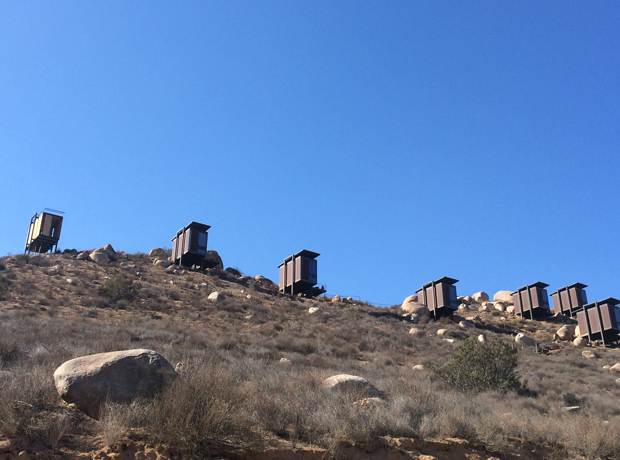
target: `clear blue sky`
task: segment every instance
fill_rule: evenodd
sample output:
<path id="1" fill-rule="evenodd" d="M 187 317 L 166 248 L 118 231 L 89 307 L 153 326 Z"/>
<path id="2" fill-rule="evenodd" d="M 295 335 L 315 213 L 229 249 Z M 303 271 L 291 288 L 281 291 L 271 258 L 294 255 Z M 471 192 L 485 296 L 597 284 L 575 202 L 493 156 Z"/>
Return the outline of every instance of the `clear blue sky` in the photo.
<path id="1" fill-rule="evenodd" d="M 59 247 L 87 249 L 110 243 L 117 249 L 132 252 L 167 246 L 177 230 L 193 220 L 211 225 L 208 248 L 218 250 L 227 266 L 277 279 L 277 266 L 286 256 L 305 248 L 318 252 L 319 279 L 331 294 L 352 295 L 381 304 L 399 303 L 427 281 L 447 275 L 459 279 L 458 295 L 514 289 L 539 280 L 550 284 L 549 292 L 576 281 L 588 284 L 589 300 L 619 296 L 620 226 L 620 3 L 615 1 L 450 1 L 169 1 L 22 2 L 0 0 L 0 129 L 1 189 L 0 254 L 22 252 L 31 215 L 47 206 L 67 212 Z"/>

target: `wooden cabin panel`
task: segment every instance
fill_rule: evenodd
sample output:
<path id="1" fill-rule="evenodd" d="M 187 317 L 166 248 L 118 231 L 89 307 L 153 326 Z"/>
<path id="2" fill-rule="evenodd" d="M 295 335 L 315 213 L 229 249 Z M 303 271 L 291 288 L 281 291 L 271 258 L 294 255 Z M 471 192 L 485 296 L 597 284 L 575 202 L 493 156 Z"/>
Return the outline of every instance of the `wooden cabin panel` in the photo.
<path id="1" fill-rule="evenodd" d="M 568 290 L 565 289 L 560 292 L 560 297 L 562 305 L 562 311 L 570 310 L 569 309 L 570 306 L 577 305 L 575 302 L 571 302 L 570 296 Z"/>
<path id="2" fill-rule="evenodd" d="M 177 237 L 176 237 L 172 239 L 172 255 L 171 255 L 173 259 L 174 260 L 178 259 L 177 250 Z"/>
<path id="3" fill-rule="evenodd" d="M 520 296 L 521 312 L 525 312 L 530 310 L 529 289 L 525 289 L 519 292 Z"/>
<path id="4" fill-rule="evenodd" d="M 529 297 L 531 301 L 531 303 L 532 309 L 539 308 L 542 306 L 542 302 L 540 290 L 540 289 L 535 287 L 533 288 L 528 288 L 529 292 Z"/>
<path id="5" fill-rule="evenodd" d="M 52 222 L 52 216 L 46 213 L 42 213 L 40 217 L 41 217 L 42 221 L 42 227 L 41 231 L 44 236 L 51 236 Z"/>
<path id="6" fill-rule="evenodd" d="M 443 283 L 439 283 L 435 285 L 435 292 L 437 300 L 437 308 L 441 308 L 446 306 L 449 305 L 449 293 L 446 293 L 446 285 Z"/>
<path id="7" fill-rule="evenodd" d="M 512 295 L 514 307 L 515 307 L 515 313 L 520 314 L 522 313 L 522 306 L 521 301 L 520 292 L 517 292 Z"/>
<path id="8" fill-rule="evenodd" d="M 426 294 L 426 299 L 427 303 L 426 305 L 430 312 L 435 310 L 436 301 L 436 298 L 434 286 L 433 287 L 432 285 L 425 288 Z"/>
<path id="9" fill-rule="evenodd" d="M 578 312 L 577 314 L 577 318 L 580 335 L 581 336 L 586 336 L 590 332 L 586 321 L 586 312 L 582 310 L 582 311 Z"/>
<path id="10" fill-rule="evenodd" d="M 590 323 L 590 333 L 592 334 L 601 332 L 600 323 L 598 315 L 597 308 L 591 308 L 587 310 L 588 319 Z"/>
<path id="11" fill-rule="evenodd" d="M 286 264 L 284 264 L 279 267 L 279 286 L 280 290 L 283 290 L 285 286 L 285 276 Z"/>
<path id="12" fill-rule="evenodd" d="M 34 233 L 36 225 L 36 223 L 32 222 L 31 223 L 29 227 L 28 239 L 27 244 L 30 244 L 34 238 L 35 234 Z"/>
<path id="13" fill-rule="evenodd" d="M 291 286 L 293 283 L 293 262 L 294 261 L 290 260 L 286 262 L 287 272 L 286 286 Z"/>
<path id="14" fill-rule="evenodd" d="M 560 294 L 556 293 L 552 293 L 554 294 L 551 294 L 553 305 L 553 309 L 555 313 L 563 313 L 563 307 L 561 303 L 561 298 Z"/>
<path id="15" fill-rule="evenodd" d="M 182 245 L 183 250 L 182 253 L 186 255 L 189 251 L 190 247 L 190 239 L 189 230 L 185 230 L 181 235 Z"/>
<path id="16" fill-rule="evenodd" d="M 298 282 L 302 280 L 302 259 L 301 257 L 297 257 L 294 261 L 295 273 L 295 282 Z"/>
<path id="17" fill-rule="evenodd" d="M 603 330 L 611 330 L 613 326 L 612 323 L 612 314 L 611 307 L 608 305 L 601 305 L 599 306 L 603 325 Z"/>
<path id="18" fill-rule="evenodd" d="M 572 306 L 578 306 L 583 305 L 581 298 L 581 290 L 578 290 L 574 287 L 569 290 L 566 293 L 567 298 L 570 297 L 570 301 Z"/>
<path id="19" fill-rule="evenodd" d="M 41 225 L 42 223 L 41 216 L 40 216 L 36 218 L 34 224 L 34 229 L 32 235 L 32 239 L 34 239 L 41 234 Z"/>

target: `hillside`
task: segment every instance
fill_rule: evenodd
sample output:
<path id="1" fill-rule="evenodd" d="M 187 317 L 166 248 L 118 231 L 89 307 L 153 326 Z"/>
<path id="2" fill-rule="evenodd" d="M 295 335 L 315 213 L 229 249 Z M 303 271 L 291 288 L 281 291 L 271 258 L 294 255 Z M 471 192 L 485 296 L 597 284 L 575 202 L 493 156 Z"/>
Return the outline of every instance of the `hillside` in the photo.
<path id="1" fill-rule="evenodd" d="M 202 273 L 155 264 L 149 255 L 116 253 L 115 261 L 78 260 L 75 253 L 0 257 L 0 459 L 55 458 L 233 458 L 237 459 L 320 458 L 523 459 L 620 458 L 620 375 L 604 367 L 620 362 L 618 348 L 588 348 L 595 356 L 589 360 L 570 342 L 553 342 L 553 333 L 563 325 L 560 317 L 542 321 L 525 320 L 472 302 L 451 319 L 417 325 L 396 306 L 386 309 L 355 301 L 332 302 L 331 298 L 303 299 L 280 294 L 269 280 L 213 269 Z M 145 347 L 159 352 L 180 372 L 180 381 L 153 401 L 138 401 L 129 406 L 109 405 L 100 420 L 91 419 L 59 398 L 52 377 L 55 369 L 69 359 L 89 354 Z M 538 353 L 532 348 L 520 349 L 518 371 L 526 390 L 504 394 L 491 391 L 475 394 L 454 390 L 433 377 L 431 365 L 445 360 L 455 346 L 471 336 L 497 337 L 513 344 L 517 333 L 523 333 L 540 342 Z M 328 392 L 321 384 L 325 378 L 341 373 L 365 377 L 385 395 L 382 401 L 359 404 L 350 395 Z M 461 328 L 458 323 L 469 317 L 475 327 Z M 222 294 L 217 302 L 207 299 L 214 291 Z"/>

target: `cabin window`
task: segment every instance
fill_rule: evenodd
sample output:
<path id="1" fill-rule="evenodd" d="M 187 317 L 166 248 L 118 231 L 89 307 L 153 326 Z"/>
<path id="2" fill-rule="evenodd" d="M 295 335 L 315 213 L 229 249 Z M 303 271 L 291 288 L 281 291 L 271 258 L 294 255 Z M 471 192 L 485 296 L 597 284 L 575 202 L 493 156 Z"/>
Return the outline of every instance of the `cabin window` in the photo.
<path id="1" fill-rule="evenodd" d="M 548 295 L 546 290 L 542 289 L 543 307 L 545 308 L 549 308 L 549 304 Z"/>
<path id="2" fill-rule="evenodd" d="M 205 232 L 200 232 L 198 238 L 198 253 L 202 254 L 206 254 L 207 242 L 207 233 Z"/>
<path id="3" fill-rule="evenodd" d="M 457 295 L 456 286 L 451 285 L 449 288 L 450 298 L 450 306 L 454 308 L 455 307 L 457 307 Z"/>

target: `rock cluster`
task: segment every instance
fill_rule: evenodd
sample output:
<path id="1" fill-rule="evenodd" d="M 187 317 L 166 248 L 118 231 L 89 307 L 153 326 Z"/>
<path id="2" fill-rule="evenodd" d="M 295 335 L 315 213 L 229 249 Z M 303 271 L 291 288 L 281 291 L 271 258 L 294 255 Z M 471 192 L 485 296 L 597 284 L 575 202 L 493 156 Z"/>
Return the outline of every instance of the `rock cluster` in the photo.
<path id="1" fill-rule="evenodd" d="M 165 249 L 161 248 L 154 248 L 149 252 L 149 256 L 152 260 L 154 265 L 164 268 L 168 268 L 171 263 L 169 259 L 168 255 Z"/>
<path id="2" fill-rule="evenodd" d="M 116 262 L 118 258 L 117 252 L 114 249 L 111 244 L 107 244 L 107 245 L 89 252 L 87 257 L 94 262 L 99 263 Z M 80 256 L 78 253 L 78 259 Z"/>

